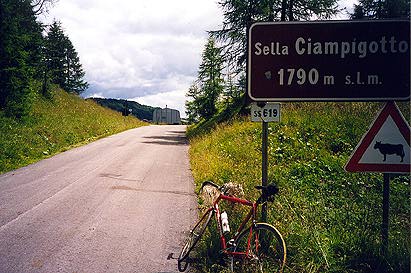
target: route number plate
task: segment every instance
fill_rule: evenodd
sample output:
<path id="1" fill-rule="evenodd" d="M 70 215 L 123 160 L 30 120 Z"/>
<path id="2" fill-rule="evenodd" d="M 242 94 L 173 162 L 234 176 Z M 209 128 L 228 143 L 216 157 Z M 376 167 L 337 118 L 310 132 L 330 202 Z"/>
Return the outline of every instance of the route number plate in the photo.
<path id="1" fill-rule="evenodd" d="M 251 106 L 251 121 L 256 122 L 263 122 L 261 121 L 270 122 L 279 122 L 280 120 L 280 103 L 266 103 L 265 106 L 261 107 L 256 103 L 252 103 Z"/>

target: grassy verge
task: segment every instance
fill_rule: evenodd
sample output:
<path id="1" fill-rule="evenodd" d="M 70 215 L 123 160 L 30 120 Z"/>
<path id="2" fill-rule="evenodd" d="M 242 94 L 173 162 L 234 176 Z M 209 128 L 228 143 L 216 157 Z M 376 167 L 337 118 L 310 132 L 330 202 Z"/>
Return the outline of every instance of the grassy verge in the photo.
<path id="1" fill-rule="evenodd" d="M 282 105 L 282 122 L 269 124 L 269 180 L 276 180 L 281 190 L 275 202 L 269 205 L 269 222 L 274 224 L 284 236 L 288 247 L 288 262 L 285 272 L 299 273 L 310 272 L 401 272 L 410 273 L 410 176 L 392 176 L 390 214 L 389 255 L 386 259 L 380 255 L 380 231 L 382 208 L 382 175 L 373 173 L 346 173 L 343 168 L 355 146 L 367 129 L 381 105 L 368 103 L 294 103 Z M 248 197 L 255 201 L 257 192 L 252 188 L 261 182 L 261 124 L 238 120 L 227 124 L 217 126 L 211 133 L 191 139 L 190 157 L 194 178 L 198 184 L 207 179 L 213 180 L 221 184 L 230 181 L 242 184 Z M 212 232 L 208 232 L 200 252 L 204 262 L 200 265 L 202 272 L 219 272 L 218 238 Z M 230 222 L 237 222 L 237 213 L 233 213 L 229 216 Z M 402 104 L 403 113 L 409 113 L 409 105 Z"/>
<path id="2" fill-rule="evenodd" d="M 146 124 L 133 117 L 124 117 L 119 113 L 100 106 L 95 102 L 88 100 L 87 101 L 77 96 L 69 94 L 61 90 L 57 89 L 52 92 L 52 98 L 47 99 L 43 97 L 36 98 L 29 117 L 23 120 L 17 120 L 5 117 L 0 110 L 0 173 L 8 171 L 24 166 L 75 146 L 89 142 L 99 138 L 120 132 L 128 129 L 145 125 Z"/>

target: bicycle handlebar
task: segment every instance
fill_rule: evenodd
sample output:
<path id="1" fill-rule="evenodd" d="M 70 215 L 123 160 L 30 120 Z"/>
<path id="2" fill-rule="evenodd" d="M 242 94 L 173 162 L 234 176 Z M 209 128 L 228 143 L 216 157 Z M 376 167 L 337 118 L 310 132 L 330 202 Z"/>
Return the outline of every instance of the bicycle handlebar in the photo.
<path id="1" fill-rule="evenodd" d="M 207 180 L 208 181 L 205 181 L 202 183 L 201 190 L 205 187 L 203 186 L 210 185 L 220 190 L 222 190 L 220 189 L 224 186 L 220 186 L 211 181 Z"/>

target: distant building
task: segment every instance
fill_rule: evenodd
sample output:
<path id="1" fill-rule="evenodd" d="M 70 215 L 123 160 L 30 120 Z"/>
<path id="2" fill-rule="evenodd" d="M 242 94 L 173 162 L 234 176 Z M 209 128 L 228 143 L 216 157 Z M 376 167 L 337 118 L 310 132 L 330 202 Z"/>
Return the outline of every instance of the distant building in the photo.
<path id="1" fill-rule="evenodd" d="M 181 124 L 181 120 L 179 111 L 174 109 L 172 109 L 165 107 L 167 108 L 161 109 L 159 108 L 154 110 L 153 115 L 153 123 L 157 123 L 157 124 L 161 123 L 166 124 Z"/>

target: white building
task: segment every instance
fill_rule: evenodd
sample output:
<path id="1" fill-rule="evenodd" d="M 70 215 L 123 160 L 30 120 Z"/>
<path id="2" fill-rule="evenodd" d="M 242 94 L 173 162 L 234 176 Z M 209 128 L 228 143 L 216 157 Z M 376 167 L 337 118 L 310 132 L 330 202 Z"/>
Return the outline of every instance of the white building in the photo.
<path id="1" fill-rule="evenodd" d="M 181 124 L 180 114 L 178 110 L 172 109 L 166 107 L 165 109 L 155 109 L 153 113 L 153 123 L 157 123 L 157 124 L 161 123 L 166 124 Z"/>

